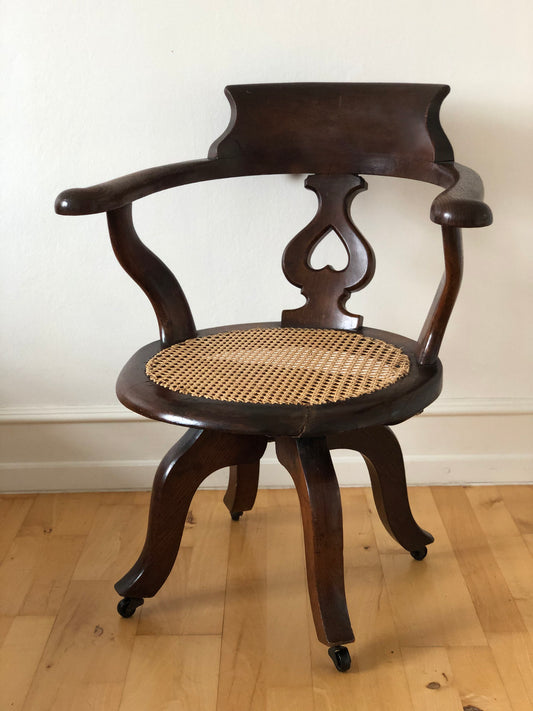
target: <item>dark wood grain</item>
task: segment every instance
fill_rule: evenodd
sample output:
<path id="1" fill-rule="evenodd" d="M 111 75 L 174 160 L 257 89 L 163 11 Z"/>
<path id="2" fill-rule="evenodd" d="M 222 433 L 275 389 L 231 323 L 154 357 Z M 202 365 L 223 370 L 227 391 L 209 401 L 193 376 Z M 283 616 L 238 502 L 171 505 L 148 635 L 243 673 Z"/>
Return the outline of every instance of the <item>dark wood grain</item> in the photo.
<path id="1" fill-rule="evenodd" d="M 58 214 L 67 215 L 79 215 L 106 212 L 118 209 L 139 199 L 160 191 L 187 184 L 228 177 L 233 174 L 229 162 L 203 159 L 176 163 L 143 170 L 85 188 L 71 188 L 60 193 L 55 200 L 55 209 Z"/>
<path id="2" fill-rule="evenodd" d="M 291 84 L 259 84 L 231 86 L 225 89 L 233 110 L 227 131 L 210 147 L 209 158 L 238 159 L 261 167 L 262 172 L 337 173 L 363 173 L 415 177 L 424 164 L 454 160 L 452 148 L 439 122 L 439 107 L 449 91 L 449 86 L 428 84 L 316 83 L 295 83 Z"/>
<path id="3" fill-rule="evenodd" d="M 276 440 L 276 451 L 279 460 L 292 477 L 299 497 L 303 525 L 308 586 L 315 628 L 319 641 L 329 645 L 338 645 L 352 642 L 354 638 L 346 604 L 344 580 L 342 511 L 339 487 L 325 438 L 315 438 L 295 439 L 284 437 Z"/>
<path id="4" fill-rule="evenodd" d="M 258 460 L 242 464 L 231 466 L 228 485 L 224 498 L 224 503 L 233 517 L 252 509 L 255 502 L 258 489 L 260 464 Z"/>
<path id="5" fill-rule="evenodd" d="M 135 231 L 132 219 L 132 205 L 127 205 L 121 208 L 109 212 L 107 216 L 110 238 L 115 255 L 123 268 L 142 289 L 148 297 L 155 311 L 159 326 L 161 346 L 167 347 L 173 344 L 196 336 L 195 324 L 186 298 L 178 282 L 172 273 L 160 259 L 144 245 Z"/>
<path id="6" fill-rule="evenodd" d="M 439 224 L 454 227 L 482 227 L 490 225 L 493 220 L 492 212 L 487 204 L 483 202 L 484 192 L 483 184 L 479 175 L 471 169 L 457 163 L 446 163 L 434 166 L 439 174 L 439 179 L 431 181 L 447 188 L 436 197 L 431 206 L 430 214 L 431 220 Z"/>
<path id="7" fill-rule="evenodd" d="M 351 220 L 350 206 L 356 194 L 367 189 L 365 181 L 357 175 L 312 175 L 305 180 L 305 187 L 314 191 L 319 201 L 318 210 L 314 218 L 286 247 L 282 262 L 284 274 L 291 283 L 301 288 L 301 292 L 306 298 L 305 305 L 297 309 L 282 311 L 282 326 L 303 326 L 321 328 L 357 329 L 362 326 L 363 316 L 349 313 L 344 305 L 352 292 L 362 289 L 373 277 L 375 266 L 375 258 L 371 247 Z M 345 268 L 339 271 L 328 265 L 318 270 L 312 267 L 310 261 L 313 250 L 330 230 L 334 231 L 347 250 L 348 262 Z"/>
<path id="8" fill-rule="evenodd" d="M 321 170 L 319 165 L 310 160 L 305 166 L 292 171 L 272 166 L 264 169 L 259 165 L 254 166 L 238 158 L 190 161 L 152 168 L 133 173 L 86 188 L 70 188 L 59 194 L 55 202 L 55 211 L 62 215 L 82 215 L 99 213 L 117 209 L 154 193 L 183 185 L 225 178 L 289 172 L 328 174 L 332 171 Z M 348 166 L 346 172 L 370 175 L 386 175 L 404 177 L 435 184 L 446 189 L 435 198 L 431 206 L 430 217 L 436 223 L 462 227 L 482 227 L 492 224 L 492 213 L 488 205 L 483 202 L 483 184 L 478 174 L 471 169 L 454 162 L 438 163 L 421 163 L 406 177 L 400 172 L 381 173 L 379 165 L 363 167 L 361 163 L 354 162 Z"/>
<path id="9" fill-rule="evenodd" d="M 193 496 L 201 482 L 211 473 L 227 466 L 258 461 L 264 452 L 267 441 L 264 437 L 243 437 L 212 431 L 189 430 L 169 451 L 160 464 L 154 479 L 147 533 L 144 547 L 139 558 L 130 571 L 116 583 L 115 588 L 121 595 L 136 598 L 151 597 L 156 594 L 170 573 L 178 552 L 187 515 Z"/>
<path id="10" fill-rule="evenodd" d="M 429 533 L 420 528 L 414 519 L 409 504 L 402 450 L 390 427 L 374 427 L 365 429 L 331 435 L 327 438 L 328 448 L 333 449 L 351 449 L 359 452 L 363 455 L 369 471 L 374 499 L 379 516 L 386 529 L 395 540 L 408 551 L 417 551 L 430 544 L 434 539 Z"/>
<path id="11" fill-rule="evenodd" d="M 446 189 L 432 204 L 431 219 L 437 223 L 461 227 L 480 227 L 492 223 L 491 209 L 483 202 L 483 187 L 479 176 L 470 169 L 455 163 L 450 143 L 440 124 L 439 115 L 440 105 L 450 89 L 444 85 L 409 84 L 308 84 L 247 85 L 227 87 L 226 92 L 232 108 L 230 124 L 223 134 L 211 147 L 208 159 L 194 160 L 147 169 L 86 188 L 72 188 L 61 193 L 55 201 L 56 213 L 66 215 L 83 215 L 114 210 L 153 193 L 186 184 L 229 177 L 278 173 L 301 173 L 385 175 L 410 178 L 437 184 Z"/>
<path id="12" fill-rule="evenodd" d="M 440 348 L 450 316 L 458 294 L 462 279 L 463 269 L 463 258 L 461 229 L 455 227 L 443 226 L 442 228 L 445 263 L 445 270 L 433 302 L 419 337 L 417 351 L 417 360 L 419 364 L 426 365 L 436 362 Z"/>

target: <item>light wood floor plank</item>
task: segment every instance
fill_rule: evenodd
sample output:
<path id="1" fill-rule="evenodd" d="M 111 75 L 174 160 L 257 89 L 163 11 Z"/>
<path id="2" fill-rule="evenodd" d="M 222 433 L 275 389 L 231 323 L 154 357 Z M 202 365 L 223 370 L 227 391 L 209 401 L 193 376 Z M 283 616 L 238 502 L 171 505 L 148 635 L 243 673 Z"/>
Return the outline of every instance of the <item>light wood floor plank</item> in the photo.
<path id="1" fill-rule="evenodd" d="M 124 620 L 117 615 L 112 590 L 107 582 L 93 581 L 72 581 L 59 614 L 54 625 L 24 706 L 24 711 L 86 711 L 96 709 L 104 711 L 116 711 L 120 701 L 120 695 L 126 676 L 137 625 L 136 619 Z M 107 706 L 94 706 L 95 699 L 104 699 Z"/>
<path id="2" fill-rule="evenodd" d="M 366 565 L 347 569 L 346 576 L 348 604 L 356 638 L 355 644 L 349 645 L 352 658 L 352 666 L 348 673 L 339 674 L 332 665 L 327 654 L 327 648 L 312 640 L 313 681 L 316 710 L 339 711 L 353 707 L 361 711 L 411 709 L 412 703 L 384 578 L 381 569 Z"/>
<path id="3" fill-rule="evenodd" d="M 491 550 L 511 592 L 533 641 L 533 557 L 508 510 L 498 487 L 475 487 L 467 490 L 467 494 L 479 522 L 490 545 Z"/>
<path id="4" fill-rule="evenodd" d="M 33 504 L 34 496 L 28 495 L 9 496 L 0 496 L 0 563 L 2 562 L 30 509 Z"/>
<path id="5" fill-rule="evenodd" d="M 381 556 L 381 563 L 387 584 L 401 647 L 461 646 L 486 645 L 486 638 L 452 547 L 429 488 L 417 486 L 409 491 L 413 510 L 423 512 L 424 523 L 435 537 L 435 542 L 428 547 L 428 556 L 422 561 L 416 561 L 401 547 L 388 536 L 391 543 L 385 547 L 386 553 Z M 384 529 L 376 514 L 371 517 L 376 529 L 376 535 L 381 536 Z M 454 600 L 453 615 L 450 615 L 450 599 Z"/>
<path id="6" fill-rule="evenodd" d="M 264 501 L 263 492 L 259 492 L 253 512 L 244 514 L 236 526 L 231 527 L 228 564 L 224 620 L 221 651 L 217 711 L 263 711 L 267 708 L 264 657 L 267 635 L 267 577 L 265 564 L 267 557 L 267 511 Z"/>
<path id="7" fill-rule="evenodd" d="M 151 495 L 150 491 L 120 491 L 118 492 L 106 492 L 104 501 L 106 505 L 130 505 L 148 507 L 150 502 Z"/>
<path id="8" fill-rule="evenodd" d="M 37 494 L 19 532 L 19 536 L 31 536 L 43 534 L 50 535 L 67 536 L 86 535 L 90 530 L 96 513 L 105 495 L 98 493 L 73 493 L 68 495 L 62 494 Z"/>
<path id="9" fill-rule="evenodd" d="M 237 708 L 232 704 L 239 703 L 239 708 L 261 710 L 313 708 L 308 609 L 302 530 L 298 499 L 295 492 L 261 491 L 258 497 L 257 507 L 232 528 L 232 555 L 253 535 L 262 566 L 252 584 L 265 592 L 263 605 L 253 596 L 254 606 L 245 606 L 244 614 L 238 611 L 243 607 L 239 602 L 243 591 L 238 575 L 246 570 L 240 570 L 241 552 L 237 553 L 236 559 L 230 558 L 221 666 L 222 672 L 219 696 L 219 709 Z M 239 631 L 236 653 L 232 655 L 236 642 L 231 615 L 235 612 L 240 618 L 236 627 Z M 251 534 L 239 528 L 246 523 L 252 528 Z M 253 520 L 260 513 L 259 528 L 254 527 Z M 237 680 L 241 691 L 235 694 Z M 262 646 L 257 645 L 257 640 L 262 641 Z"/>
<path id="10" fill-rule="evenodd" d="M 503 487 L 473 487 L 466 490 L 468 498 L 490 546 L 492 552 L 510 590 L 529 633 L 502 633 L 489 635 L 489 642 L 496 663 L 513 708 L 522 711 L 533 709 L 533 558 L 515 521 L 508 510 L 502 491 Z"/>
<path id="11" fill-rule="evenodd" d="M 373 507 L 366 498 L 367 490 L 360 488 L 346 488 L 341 490 L 341 496 L 343 512 L 344 548 L 345 567 L 353 567 L 366 566 L 375 567 L 379 562 L 377 538 L 372 519 L 375 514 Z"/>
<path id="12" fill-rule="evenodd" d="M 266 561 L 267 583 L 267 599 L 266 616 L 267 622 L 266 647 L 263 653 L 264 658 L 267 711 L 276 711 L 281 708 L 314 710 L 312 685 L 310 639 L 309 626 L 313 624 L 308 611 L 308 602 L 302 527 L 298 498 L 296 492 L 291 490 L 287 492 L 267 491 L 264 503 L 267 514 L 267 554 Z"/>
<path id="13" fill-rule="evenodd" d="M 466 490 L 468 498 L 498 564 L 515 599 L 520 600 L 533 600 L 533 559 L 514 520 L 506 506 L 499 487 L 473 487 Z"/>
<path id="14" fill-rule="evenodd" d="M 19 504 L 0 507 L 9 520 L 6 553 L 0 565 L 0 709 L 27 711 L 144 711 L 198 708 L 222 711 L 346 711 L 460 711 L 463 707 L 488 711 L 530 711 L 533 707 L 533 644 L 531 636 L 531 561 L 533 549 L 532 487 L 527 487 L 417 488 L 411 490 L 412 507 L 419 522 L 437 537 L 425 561 L 417 563 L 392 540 L 379 523 L 368 489 L 343 489 L 346 585 L 348 605 L 357 641 L 350 646 L 352 669 L 341 675 L 333 667 L 325 646 L 317 642 L 306 591 L 305 562 L 298 500 L 294 490 L 259 492 L 256 507 L 237 523 L 231 522 L 220 492 L 199 492 L 193 503 L 180 557 L 165 588 L 127 621 L 117 616 L 113 583 L 133 564 L 143 546 L 150 496 L 146 493 L 38 495 L 12 499 Z"/>
<path id="15" fill-rule="evenodd" d="M 15 537 L 9 550 L 0 567 L 0 609 L 5 616 L 17 616 L 20 611 L 26 597 L 30 592 L 33 583 L 35 583 L 35 572 L 42 558 L 46 545 L 43 534 L 36 536 Z"/>
<path id="16" fill-rule="evenodd" d="M 498 489 L 518 528 L 523 535 L 533 534 L 533 486 L 519 485 L 513 486 L 503 486 Z"/>
<path id="17" fill-rule="evenodd" d="M 84 536 L 53 536 L 41 531 L 33 535 L 16 536 L 9 552 L 0 566 L 0 610 L 7 615 L 56 615 L 60 607 L 85 541 Z"/>
<path id="18" fill-rule="evenodd" d="M 34 568 L 34 573 L 30 588 L 24 598 L 20 611 L 21 615 L 54 615 L 58 614 L 72 576 L 75 567 L 85 542 L 85 536 L 47 536 L 43 542 L 39 557 Z"/>
<path id="19" fill-rule="evenodd" d="M 0 649 L 0 709 L 12 711 L 21 711 L 27 692 L 49 636 L 55 618 L 51 616 L 29 616 L 14 618 Z"/>
<path id="20" fill-rule="evenodd" d="M 533 556 L 533 534 L 523 534 L 523 537 L 526 544 L 532 556 Z"/>
<path id="21" fill-rule="evenodd" d="M 491 650 L 485 647 L 471 648 L 461 647 L 459 648 L 450 648 L 448 651 L 453 675 L 459 691 L 463 707 L 470 711 L 470 707 L 482 711 L 513 711 L 512 707 L 501 678 L 493 658 Z"/>
<path id="22" fill-rule="evenodd" d="M 463 711 L 463 705 L 455 682 L 446 648 L 442 647 L 413 647 L 411 648 L 402 648 L 402 658 L 408 681 L 413 703 L 412 711 Z"/>
<path id="23" fill-rule="evenodd" d="M 144 635 L 222 634 L 230 531 L 232 527 L 241 524 L 233 522 L 222 500 L 223 494 L 219 491 L 206 491 L 194 497 L 188 516 L 178 558 L 169 577 L 155 598 L 148 600 L 141 609 L 138 633 Z"/>
<path id="24" fill-rule="evenodd" d="M 136 638 L 119 711 L 149 711 L 153 710 L 178 711 L 215 711 L 217 698 L 218 668 L 220 653 L 220 636 L 140 636 Z"/>
<path id="25" fill-rule="evenodd" d="M 83 550 L 73 575 L 73 580 L 107 580 L 115 583 L 135 562 L 142 548 L 144 540 L 148 518 L 148 511 L 143 507 L 125 503 L 117 504 L 104 504 L 99 507 L 95 516 Z"/>
<path id="26" fill-rule="evenodd" d="M 504 686 L 512 706 L 513 711 L 531 711 L 533 707 L 533 642 L 528 634 L 513 633 L 515 634 L 493 634 L 489 636 L 490 648 Z"/>
<path id="27" fill-rule="evenodd" d="M 349 672 L 340 675 L 334 668 L 328 656 L 326 647 L 318 643 L 310 629 L 312 651 L 313 683 L 315 698 L 315 708 L 326 711 L 343 711 L 349 708 L 356 708 L 360 711 L 411 709 L 411 698 L 402 661 L 398 639 L 371 521 L 371 516 L 364 489 L 348 489 L 342 491 L 345 547 L 345 575 L 348 606 L 356 639 L 355 644 L 349 646 L 353 664 Z"/>
<path id="28" fill-rule="evenodd" d="M 12 616 L 4 615 L 0 614 L 0 646 L 1 646 L 15 618 L 16 617 Z"/>
<path id="29" fill-rule="evenodd" d="M 444 523 L 481 623 L 486 635 L 496 633 L 523 633 L 526 629 L 522 618 L 505 580 L 497 564 L 493 553 L 471 506 L 464 488 L 456 487 L 434 487 L 433 492 L 439 511 Z"/>

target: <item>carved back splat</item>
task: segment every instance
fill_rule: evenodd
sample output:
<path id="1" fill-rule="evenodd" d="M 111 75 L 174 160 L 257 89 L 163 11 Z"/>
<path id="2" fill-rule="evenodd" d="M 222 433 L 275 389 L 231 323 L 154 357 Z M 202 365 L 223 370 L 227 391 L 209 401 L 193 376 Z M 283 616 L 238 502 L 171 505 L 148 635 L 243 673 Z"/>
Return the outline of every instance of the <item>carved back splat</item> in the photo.
<path id="1" fill-rule="evenodd" d="M 345 304 L 351 292 L 362 289 L 373 277 L 375 266 L 374 254 L 370 246 L 351 220 L 349 209 L 354 196 L 368 188 L 364 179 L 356 175 L 310 175 L 305 182 L 305 187 L 315 191 L 319 201 L 318 211 L 314 218 L 286 247 L 282 263 L 284 274 L 291 283 L 299 287 L 307 300 L 305 305 L 297 309 L 282 311 L 282 326 L 352 329 L 362 327 L 363 317 L 346 311 Z M 314 248 L 330 230 L 336 233 L 343 243 L 348 253 L 348 265 L 342 270 L 336 271 L 329 265 L 317 270 L 311 267 L 310 260 Z"/>

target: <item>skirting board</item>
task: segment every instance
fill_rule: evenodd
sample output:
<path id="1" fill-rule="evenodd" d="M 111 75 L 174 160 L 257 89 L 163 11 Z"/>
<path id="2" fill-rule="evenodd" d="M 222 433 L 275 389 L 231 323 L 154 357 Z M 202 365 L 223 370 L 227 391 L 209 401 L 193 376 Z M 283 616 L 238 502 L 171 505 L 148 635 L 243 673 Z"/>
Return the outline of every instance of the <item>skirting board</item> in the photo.
<path id="1" fill-rule="evenodd" d="M 0 491 L 5 493 L 45 491 L 108 491 L 150 489 L 158 461 L 132 461 L 101 461 L 0 464 Z M 532 483 L 533 457 L 525 455 L 510 455 L 499 457 L 480 455 L 435 455 L 417 456 L 405 457 L 408 484 L 413 485 L 455 485 Z M 353 456 L 333 457 L 339 483 L 341 487 L 369 486 L 369 479 L 365 464 L 361 457 L 354 452 Z M 292 486 L 289 475 L 275 458 L 266 457 L 261 460 L 260 487 L 265 488 L 284 488 Z M 228 485 L 228 469 L 224 469 L 212 474 L 200 488 L 223 489 Z"/>
<path id="2" fill-rule="evenodd" d="M 183 432 L 181 428 L 145 420 L 117 408 L 83 411 L 79 407 L 64 410 L 0 412 L 0 493 L 44 491 L 111 491 L 149 489 L 160 458 Z M 527 483 L 533 482 L 533 407 L 530 399 L 510 400 L 478 400 L 471 401 L 443 401 L 440 406 L 393 428 L 403 448 L 408 482 L 413 485 Z M 341 449 L 333 455 L 340 486 L 368 486 L 369 480 L 364 461 L 358 453 Z M 276 459 L 270 444 L 261 463 L 260 486 L 265 487 L 284 487 L 292 485 L 288 474 Z M 222 470 L 210 476 L 202 486 L 209 488 L 225 488 L 228 472 Z"/>

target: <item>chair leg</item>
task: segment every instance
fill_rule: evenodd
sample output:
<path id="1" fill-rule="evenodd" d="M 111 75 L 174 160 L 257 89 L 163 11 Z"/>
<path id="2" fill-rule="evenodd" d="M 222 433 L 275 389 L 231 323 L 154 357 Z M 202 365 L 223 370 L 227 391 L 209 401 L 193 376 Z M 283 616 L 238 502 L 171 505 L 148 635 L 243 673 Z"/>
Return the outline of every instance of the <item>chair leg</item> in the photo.
<path id="1" fill-rule="evenodd" d="M 248 511 L 252 509 L 257 495 L 259 476 L 259 459 L 230 467 L 230 473 L 228 487 L 224 497 L 224 502 L 230 513 L 233 520 L 238 520 L 244 511 Z"/>
<path id="2" fill-rule="evenodd" d="M 192 498 L 201 482 L 211 473 L 223 467 L 258 461 L 263 454 L 267 441 L 265 437 L 236 435 L 214 431 L 190 429 L 169 451 L 163 459 L 157 470 L 153 486 L 148 526 L 144 547 L 138 560 L 129 572 L 116 583 L 115 589 L 129 601 L 119 603 L 119 612 L 124 616 L 130 616 L 138 605 L 142 604 L 142 598 L 155 595 L 167 578 L 172 568 L 178 552 L 187 515 Z"/>
<path id="3" fill-rule="evenodd" d="M 378 426 L 331 435 L 327 439 L 330 449 L 344 448 L 356 450 L 363 455 L 369 471 L 376 508 L 383 524 L 392 537 L 417 560 L 423 559 L 427 552 L 426 546 L 435 540 L 432 535 L 419 527 L 413 517 L 409 504 L 403 457 L 399 443 L 391 429 L 385 426 Z"/>
<path id="4" fill-rule="evenodd" d="M 308 585 L 314 622 L 319 641 L 327 645 L 335 645 L 334 650 L 341 649 L 338 645 L 355 641 L 346 605 L 344 581 L 342 512 L 339 488 L 326 441 L 324 437 L 295 439 L 283 437 L 276 440 L 276 450 L 279 461 L 288 471 L 294 481 L 300 502 L 303 523 Z"/>

